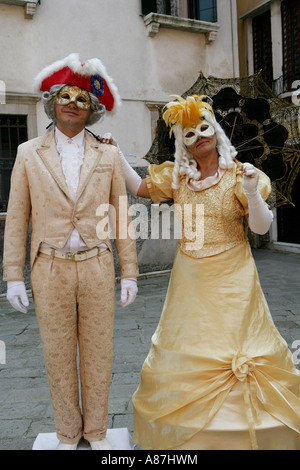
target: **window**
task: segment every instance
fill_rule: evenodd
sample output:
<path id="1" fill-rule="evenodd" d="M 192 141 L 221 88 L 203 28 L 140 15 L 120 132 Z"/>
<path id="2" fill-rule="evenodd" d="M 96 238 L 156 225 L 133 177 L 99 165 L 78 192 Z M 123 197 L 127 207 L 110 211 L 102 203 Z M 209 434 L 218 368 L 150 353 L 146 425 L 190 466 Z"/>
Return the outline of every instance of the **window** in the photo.
<path id="1" fill-rule="evenodd" d="M 18 145 L 27 140 L 27 116 L 21 115 L 6 115 L 0 114 L 0 212 L 6 212 L 9 194 L 11 173 L 15 160 Z"/>
<path id="2" fill-rule="evenodd" d="M 142 0 L 142 15 L 146 15 L 150 13 L 157 13 L 176 16 L 177 10 L 177 0 Z"/>
<path id="3" fill-rule="evenodd" d="M 299 0 L 284 0 L 281 5 L 282 9 L 282 20 L 283 42 L 283 72 L 284 88 L 289 90 L 294 80 L 300 80 L 300 9 Z"/>
<path id="4" fill-rule="evenodd" d="M 217 9 L 216 0 L 147 0 L 142 0 L 142 14 L 147 15 L 150 13 L 157 13 L 175 16 L 187 17 L 187 18 L 209 22 L 217 22 Z"/>
<path id="5" fill-rule="evenodd" d="M 216 0 L 187 0 L 188 14 L 189 18 L 203 21 L 212 22 L 217 22 L 217 11 Z"/>
<path id="6" fill-rule="evenodd" d="M 170 15 L 172 14 L 171 7 L 171 0 L 165 0 L 165 3 L 164 1 L 165 5 L 164 6 L 165 10 L 165 14 Z"/>
<path id="7" fill-rule="evenodd" d="M 157 9 L 156 0 L 142 0 L 142 14 L 145 15 L 146 15 L 152 12 L 156 13 L 157 11 Z"/>
<path id="8" fill-rule="evenodd" d="M 255 17 L 252 22 L 253 30 L 253 42 L 254 64 L 254 72 L 257 73 L 261 70 L 262 77 L 267 84 L 271 87 L 273 79 L 272 47 L 271 28 L 271 16 L 270 9 L 262 14 Z"/>

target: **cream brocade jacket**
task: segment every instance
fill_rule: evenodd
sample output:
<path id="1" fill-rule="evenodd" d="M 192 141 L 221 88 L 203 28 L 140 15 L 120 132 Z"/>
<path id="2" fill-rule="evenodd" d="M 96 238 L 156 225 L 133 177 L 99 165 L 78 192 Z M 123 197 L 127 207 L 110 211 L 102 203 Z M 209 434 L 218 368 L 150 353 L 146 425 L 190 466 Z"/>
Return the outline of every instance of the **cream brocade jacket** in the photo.
<path id="1" fill-rule="evenodd" d="M 115 210 L 115 242 L 122 278 L 137 278 L 138 269 L 135 239 L 129 231 L 131 220 L 129 216 L 121 218 L 124 226 L 120 227 L 120 211 L 124 211 L 124 202 L 128 208 L 127 195 L 124 176 L 118 151 L 115 147 L 102 144 L 86 132 L 85 137 L 85 153 L 75 203 L 70 197 L 52 131 L 44 136 L 25 142 L 19 146 L 15 164 L 12 173 L 10 194 L 6 220 L 3 264 L 4 268 L 4 281 L 24 281 L 24 271 L 27 235 L 30 218 L 32 226 L 30 257 L 30 264 L 32 268 L 41 243 L 45 242 L 62 250 L 75 227 L 89 249 L 105 242 L 112 251 L 110 233 L 107 229 L 107 237 L 99 238 L 96 230 L 97 224 L 108 214 L 97 215 L 97 208 L 112 205 Z"/>

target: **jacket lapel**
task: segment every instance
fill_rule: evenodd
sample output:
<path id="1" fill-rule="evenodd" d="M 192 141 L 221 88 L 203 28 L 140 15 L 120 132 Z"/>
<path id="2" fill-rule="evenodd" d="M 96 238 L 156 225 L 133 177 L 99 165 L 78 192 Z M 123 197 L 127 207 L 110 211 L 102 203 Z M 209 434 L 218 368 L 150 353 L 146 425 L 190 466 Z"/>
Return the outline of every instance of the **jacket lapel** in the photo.
<path id="1" fill-rule="evenodd" d="M 98 163 L 102 155 L 102 151 L 99 151 L 100 143 L 96 139 L 86 132 L 85 133 L 85 152 L 84 161 L 81 169 L 79 182 L 77 191 L 76 200 L 78 200 L 88 183 L 92 175 L 94 170 Z"/>
<path id="2" fill-rule="evenodd" d="M 37 148 L 37 152 L 52 176 L 66 196 L 70 198 L 69 193 L 58 152 L 56 146 L 55 142 L 54 129 L 50 133 L 45 135 L 40 146 Z M 85 133 L 85 154 L 83 164 L 81 168 L 79 183 L 77 191 L 76 201 L 80 197 L 93 173 L 94 169 L 97 165 L 102 155 L 102 151 L 99 151 L 100 143 L 93 137 L 86 132 Z"/>
<path id="3" fill-rule="evenodd" d="M 59 155 L 56 147 L 54 133 L 54 129 L 48 134 L 46 134 L 41 144 L 37 149 L 37 152 L 52 176 L 63 192 L 70 198 L 68 190 Z"/>

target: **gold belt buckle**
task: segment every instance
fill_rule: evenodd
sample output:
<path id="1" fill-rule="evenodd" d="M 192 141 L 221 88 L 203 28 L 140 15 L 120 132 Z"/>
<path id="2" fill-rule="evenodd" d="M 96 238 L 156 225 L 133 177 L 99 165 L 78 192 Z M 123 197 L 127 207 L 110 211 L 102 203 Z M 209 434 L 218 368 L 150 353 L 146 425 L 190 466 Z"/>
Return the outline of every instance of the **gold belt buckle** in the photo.
<path id="1" fill-rule="evenodd" d="M 69 253 L 71 252 L 67 253 L 67 259 L 74 261 L 76 260 L 76 254 L 74 253 Z"/>

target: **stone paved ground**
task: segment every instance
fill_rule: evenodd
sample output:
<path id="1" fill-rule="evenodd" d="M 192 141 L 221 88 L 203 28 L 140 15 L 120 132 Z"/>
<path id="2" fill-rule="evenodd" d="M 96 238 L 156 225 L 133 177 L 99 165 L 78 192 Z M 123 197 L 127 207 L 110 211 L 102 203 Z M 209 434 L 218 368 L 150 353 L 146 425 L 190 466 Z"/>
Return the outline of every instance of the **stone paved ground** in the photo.
<path id="1" fill-rule="evenodd" d="M 44 365 L 41 345 L 36 318 L 31 298 L 31 307 L 28 314 L 16 313 L 3 298 L 0 302 L 0 383 L 0 450 L 30 450 L 37 434 L 55 431 L 50 395 Z M 119 287 L 117 291 L 117 303 L 114 336 L 114 356 L 109 405 L 109 428 L 128 428 L 131 434 L 133 430 L 133 423 L 131 397 L 139 382 L 140 369 L 149 349 L 150 340 L 159 319 L 168 283 L 169 272 L 154 276 L 144 277 L 139 280 L 139 293 L 134 305 L 123 310 L 119 305 Z M 297 367 L 300 367 L 300 255 L 263 250 L 253 250 L 263 289 L 269 305 L 275 324 L 293 352 Z M 5 343 L 6 363 L 2 365 L 3 359 L 3 347 Z M 294 346 L 298 340 L 298 347 Z"/>

